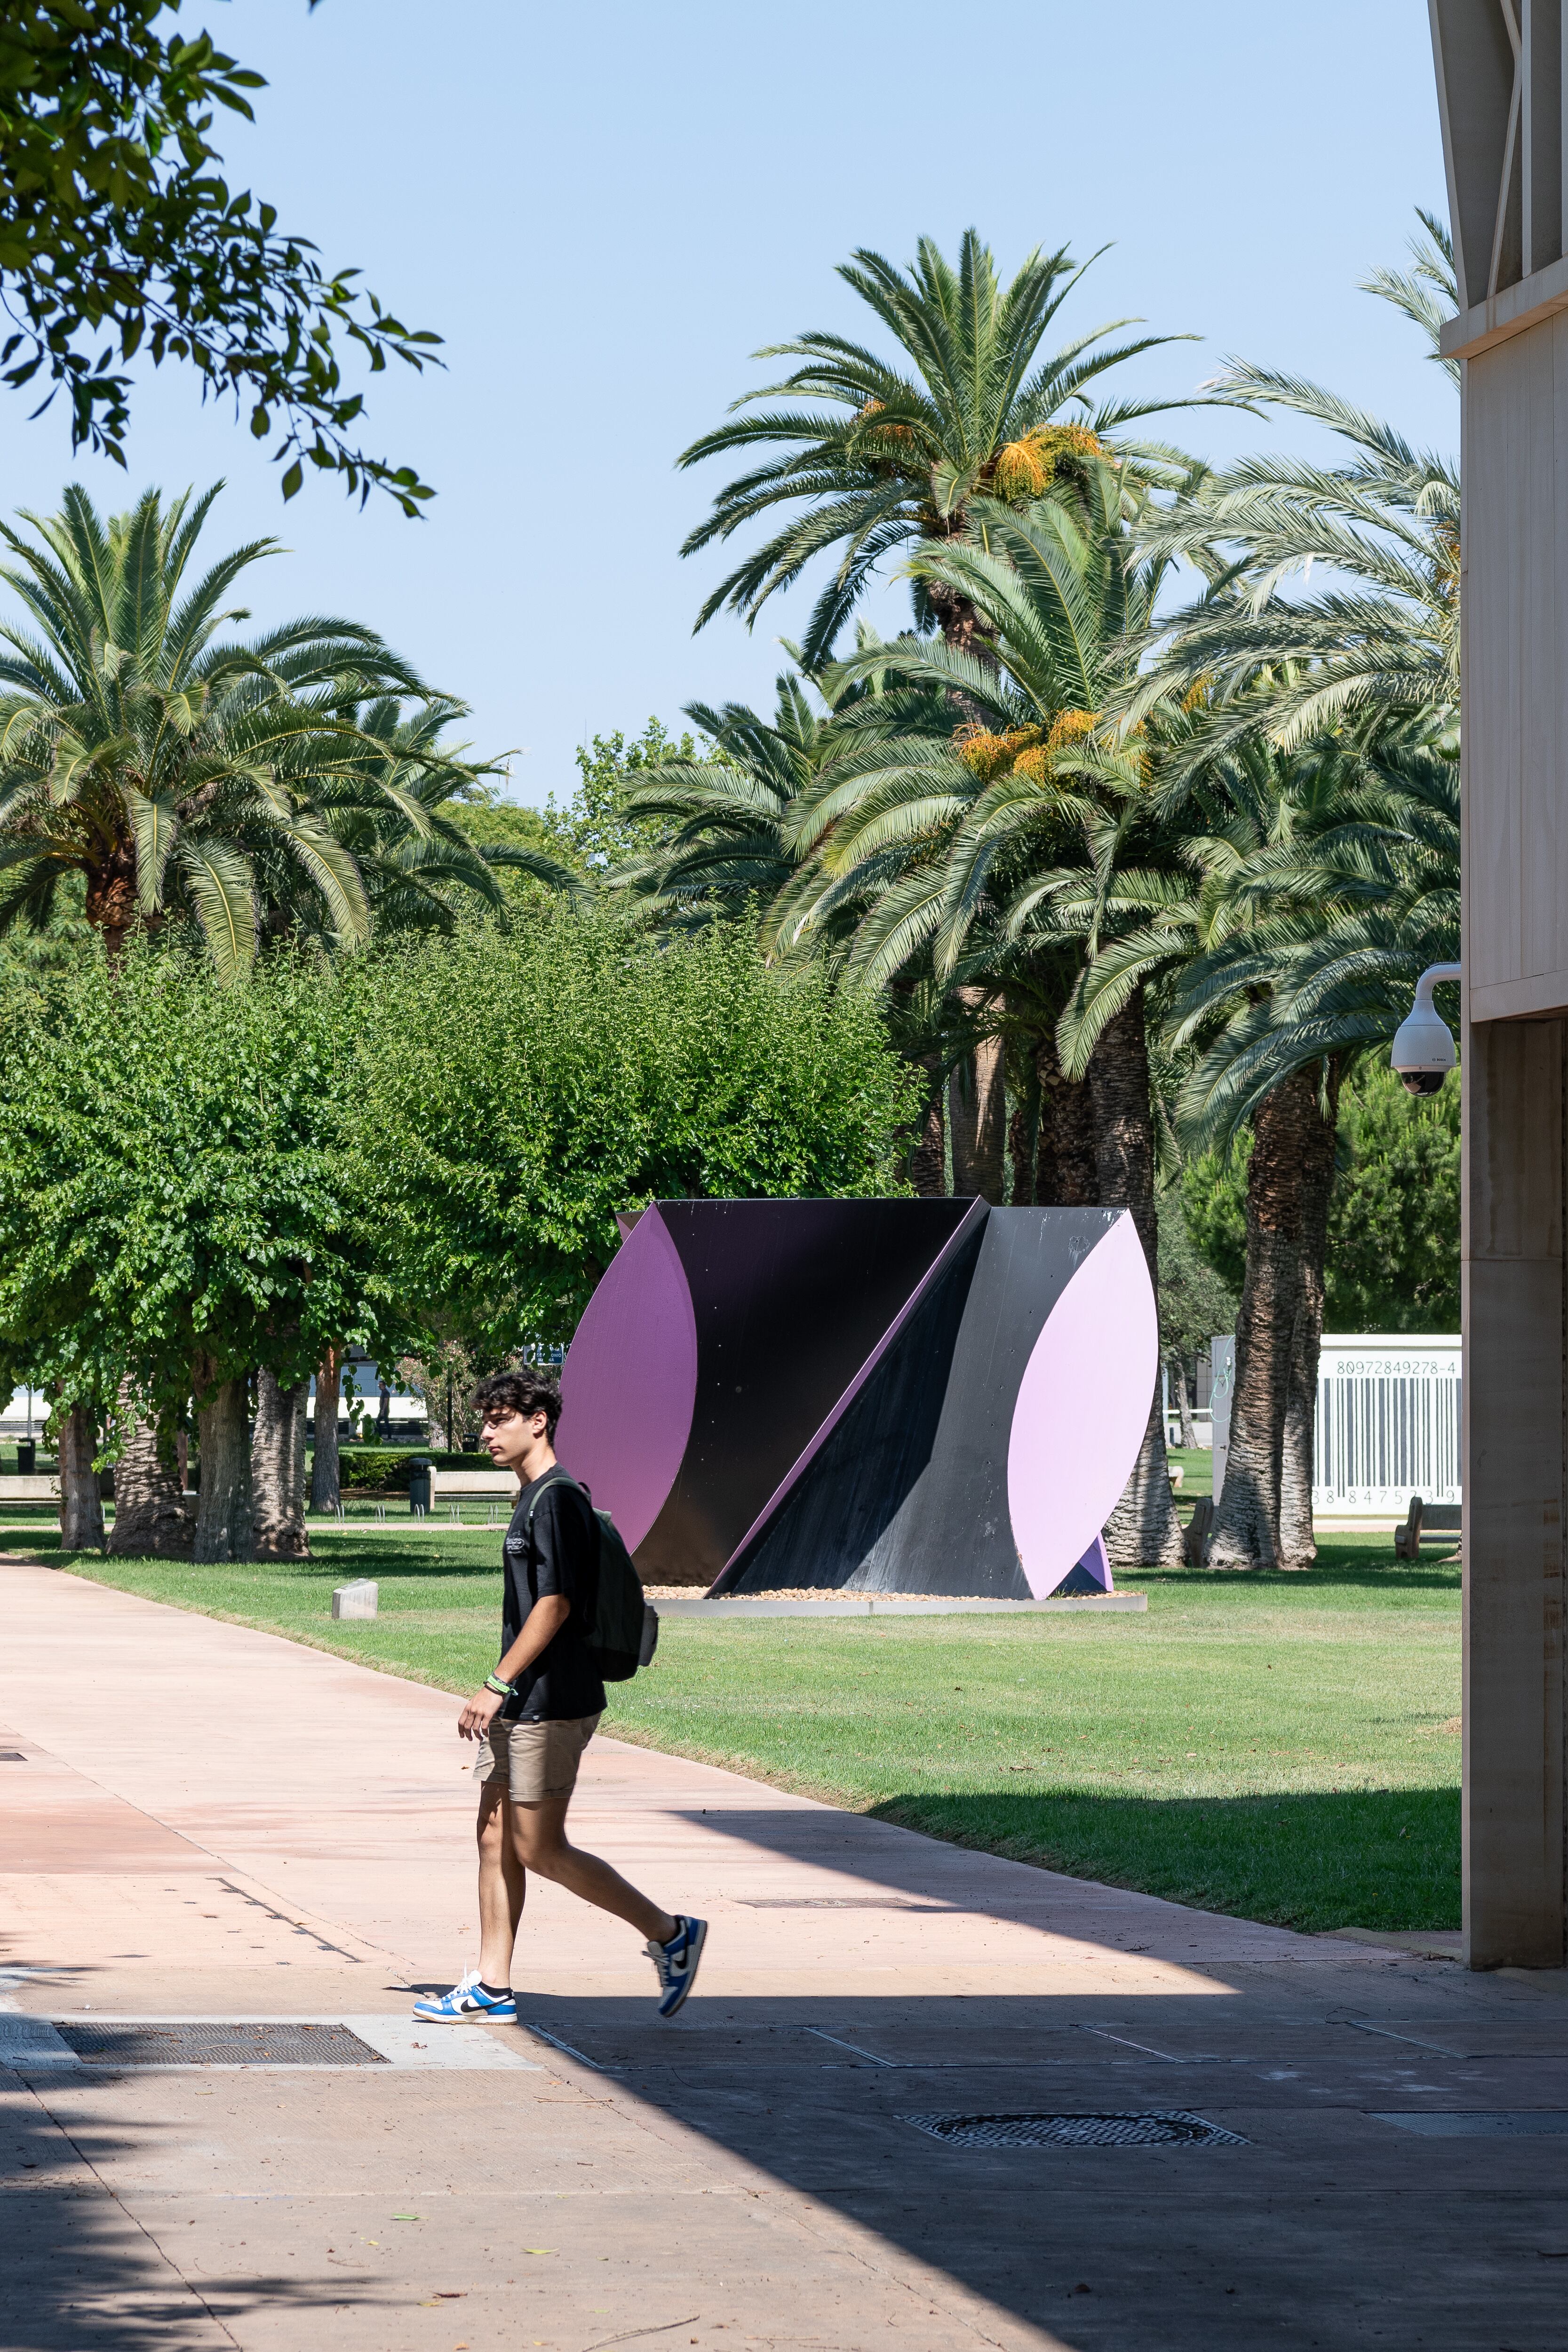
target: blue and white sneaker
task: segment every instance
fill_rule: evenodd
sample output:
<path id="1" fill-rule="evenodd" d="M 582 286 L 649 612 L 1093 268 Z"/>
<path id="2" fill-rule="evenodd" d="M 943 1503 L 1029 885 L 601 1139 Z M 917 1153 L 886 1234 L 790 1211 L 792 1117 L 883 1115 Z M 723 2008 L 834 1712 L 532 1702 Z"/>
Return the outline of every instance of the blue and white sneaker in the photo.
<path id="1" fill-rule="evenodd" d="M 425 2022 L 491 2021 L 516 2023 L 515 1998 L 510 1990 L 502 1996 L 492 1996 L 481 1989 L 479 1969 L 470 1969 L 456 1987 L 443 1996 L 427 1996 L 416 2002 L 413 2013 L 416 2020 Z"/>
<path id="2" fill-rule="evenodd" d="M 645 1947 L 657 1969 L 660 1987 L 658 2013 L 663 2018 L 671 2018 L 683 2004 L 693 1986 L 708 1930 L 706 1921 L 678 1914 L 678 1932 L 666 1945 L 650 1942 Z"/>

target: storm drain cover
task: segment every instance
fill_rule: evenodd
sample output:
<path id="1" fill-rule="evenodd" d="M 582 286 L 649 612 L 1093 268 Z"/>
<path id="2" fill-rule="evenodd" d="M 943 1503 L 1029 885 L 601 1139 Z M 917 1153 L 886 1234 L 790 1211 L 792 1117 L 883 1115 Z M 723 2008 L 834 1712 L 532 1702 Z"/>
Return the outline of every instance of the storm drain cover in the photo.
<path id="1" fill-rule="evenodd" d="M 906 2116 L 903 2120 L 953 2147 L 996 2148 L 1032 2147 L 1057 2146 L 1246 2146 L 1242 2138 L 1188 2111 L 1139 2114 L 1064 2114 L 1022 2113 L 984 2115 L 930 2114 Z"/>
<path id="2" fill-rule="evenodd" d="M 120 2066 L 287 2064 L 339 2066 L 385 2064 L 385 2058 L 343 2024 L 307 2022 L 243 2023 L 205 2021 L 163 2023 L 58 2021 L 56 2030 L 71 2049 L 86 2061 Z"/>

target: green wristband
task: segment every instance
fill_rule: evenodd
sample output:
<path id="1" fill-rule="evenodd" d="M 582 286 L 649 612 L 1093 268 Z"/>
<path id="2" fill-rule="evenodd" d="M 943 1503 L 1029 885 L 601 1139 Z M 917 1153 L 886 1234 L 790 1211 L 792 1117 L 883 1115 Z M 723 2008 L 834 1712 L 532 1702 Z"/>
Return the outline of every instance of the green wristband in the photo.
<path id="1" fill-rule="evenodd" d="M 500 1680 L 494 1674 L 487 1675 L 484 1686 L 488 1690 L 499 1696 L 509 1698 L 513 1695 L 511 1685 Z"/>

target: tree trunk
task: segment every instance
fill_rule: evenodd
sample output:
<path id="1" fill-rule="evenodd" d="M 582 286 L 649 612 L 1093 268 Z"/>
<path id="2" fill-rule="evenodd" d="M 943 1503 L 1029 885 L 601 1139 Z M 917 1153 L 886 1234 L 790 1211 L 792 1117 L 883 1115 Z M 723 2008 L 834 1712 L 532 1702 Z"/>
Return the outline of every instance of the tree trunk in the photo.
<path id="1" fill-rule="evenodd" d="M 1020 1096 L 1015 1102 L 1008 1122 L 1008 1148 L 1012 1167 L 1011 1204 L 1016 1206 L 1034 1204 L 1037 1148 L 1037 1104 Z"/>
<path id="2" fill-rule="evenodd" d="M 1143 1001 L 1141 991 L 1103 1033 L 1089 1066 L 1089 1082 L 1095 1123 L 1096 1171 L 1100 1205 L 1129 1208 L 1142 1244 L 1152 1281 L 1158 1297 L 1158 1248 L 1154 1183 L 1154 1145 Z M 1106 1549 L 1113 1567 L 1183 1565 L 1183 1538 L 1170 1484 L 1160 1382 L 1157 1370 L 1143 1439 L 1135 1468 L 1105 1530 Z"/>
<path id="3" fill-rule="evenodd" d="M 1247 1262 L 1236 1342 L 1236 1374 L 1226 1475 L 1206 1559 L 1215 1568 L 1278 1568 L 1285 1559 L 1280 1520 L 1282 1464 L 1293 1359 L 1300 1358 L 1298 1379 L 1304 1375 L 1309 1356 L 1315 1384 L 1317 1346 L 1297 1328 L 1303 1311 L 1303 1263 L 1310 1244 L 1308 1189 L 1319 1189 L 1318 1165 L 1327 1135 L 1328 1174 L 1331 1181 L 1333 1139 L 1318 1109 L 1316 1068 L 1296 1072 L 1266 1097 L 1256 1115 L 1247 1195 Z M 1302 1497 L 1293 1496 L 1294 1544 L 1300 1553 Z M 1310 1532 L 1310 1465 L 1308 1460 L 1305 1504 Z M 1321 1309 L 1320 1274 L 1315 1313 L 1320 1332 Z"/>
<path id="4" fill-rule="evenodd" d="M 1035 1061 L 1040 1089 L 1037 1160 L 1034 1198 L 1037 1204 L 1068 1207 L 1099 1205 L 1099 1196 L 1093 1108 L 1089 1080 L 1069 1080 L 1061 1072 L 1054 1034 L 1040 1039 Z"/>
<path id="5" fill-rule="evenodd" d="M 307 1559 L 310 1553 L 305 1524 L 305 1433 L 309 1382 L 304 1379 L 287 1388 L 280 1387 L 275 1373 L 264 1368 L 258 1375 L 257 1415 L 251 1450 L 251 1475 L 255 1559 Z"/>
<path id="6" fill-rule="evenodd" d="M 310 1507 L 324 1511 L 335 1510 L 341 1499 L 338 1429 L 338 1400 L 342 1356 L 342 1347 L 328 1347 L 317 1372 L 314 1451 L 310 1486 Z"/>
<path id="7" fill-rule="evenodd" d="M 249 1560 L 252 1556 L 253 1535 L 248 1421 L 248 1381 L 242 1377 L 214 1384 L 211 1363 L 197 1361 L 193 1382 L 198 1398 L 206 1391 L 206 1403 L 198 1405 L 198 1439 L 200 1456 L 200 1488 L 194 1558 L 198 1563 Z"/>
<path id="8" fill-rule="evenodd" d="M 944 1197 L 947 1192 L 945 1121 L 942 1095 L 940 1088 L 931 1097 L 910 1161 L 910 1176 L 917 1195 L 925 1198 Z"/>
<path id="9" fill-rule="evenodd" d="M 158 1423 L 144 1416 L 130 1381 L 121 1383 L 115 1413 L 121 1433 L 120 1458 L 115 1468 L 115 1519 L 106 1548 L 115 1557 L 190 1559 L 195 1538 L 195 1517 L 183 1500 L 184 1478 L 175 1444 L 163 1444 Z"/>
<path id="10" fill-rule="evenodd" d="M 103 938 L 107 960 L 111 969 L 121 961 L 130 932 L 141 920 L 135 844 L 129 835 L 118 835 L 110 850 L 88 870 L 83 909 L 88 922 Z M 161 927 L 163 917 L 153 918 L 153 923 Z"/>
<path id="11" fill-rule="evenodd" d="M 1169 1360 L 1173 1367 L 1177 1408 L 1182 1433 L 1181 1443 L 1184 1450 L 1196 1447 L 1197 1438 L 1185 1372 L 1184 1358 L 1178 1352 Z"/>
<path id="12" fill-rule="evenodd" d="M 79 1403 L 61 1418 L 58 1449 L 61 1546 L 63 1550 L 101 1549 L 104 1539 L 104 1525 L 98 1477 L 92 1465 L 97 1447 L 97 1423 L 88 1406 Z"/>
<path id="13" fill-rule="evenodd" d="M 1040 1090 L 1036 1066 L 1037 1038 L 1030 1017 L 1031 1010 L 1016 991 L 1005 991 L 1003 998 L 1009 1020 L 1009 1038 L 1004 1059 L 1004 1076 L 1008 1111 L 1006 1146 L 1010 1167 L 1008 1199 L 1012 1206 L 1034 1205 Z"/>
<path id="14" fill-rule="evenodd" d="M 1337 1061 L 1330 1065 L 1328 1089 L 1330 1116 L 1309 1124 L 1301 1181 L 1302 1192 L 1300 1279 L 1292 1329 L 1282 1444 L 1279 1517 L 1280 1565 L 1290 1570 L 1310 1568 L 1316 1557 L 1312 1500 L 1319 1361 L 1323 1318 L 1328 1216 L 1334 1176 L 1340 1073 Z"/>
<path id="15" fill-rule="evenodd" d="M 984 1039 L 970 1058 L 952 1072 L 949 1084 L 949 1113 L 952 1147 L 954 1196 L 976 1195 L 997 1206 L 1004 1201 L 1005 1134 L 1005 1116 L 1003 1050 L 1000 1037 Z M 971 1012 L 978 1012 L 985 1002 L 985 991 L 968 985 L 955 992 Z"/>

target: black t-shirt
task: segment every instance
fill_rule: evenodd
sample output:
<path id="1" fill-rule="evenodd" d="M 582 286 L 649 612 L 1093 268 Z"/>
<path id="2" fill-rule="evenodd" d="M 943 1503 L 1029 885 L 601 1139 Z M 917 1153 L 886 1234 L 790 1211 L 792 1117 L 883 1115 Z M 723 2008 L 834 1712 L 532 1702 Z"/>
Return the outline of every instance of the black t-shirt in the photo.
<path id="1" fill-rule="evenodd" d="M 592 1615 L 597 1570 L 598 1532 L 588 1500 L 582 1489 L 556 1472 L 549 1471 L 521 1491 L 504 1543 L 503 1654 L 518 1638 L 536 1599 L 557 1594 L 571 1602 L 571 1615 L 539 1656 L 517 1677 L 513 1696 L 499 1710 L 501 1719 L 540 1721 L 576 1719 L 600 1713 L 605 1705 L 605 1687 L 584 1635 Z"/>

